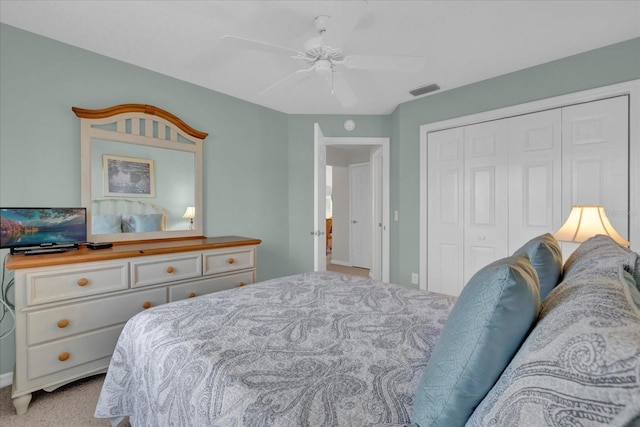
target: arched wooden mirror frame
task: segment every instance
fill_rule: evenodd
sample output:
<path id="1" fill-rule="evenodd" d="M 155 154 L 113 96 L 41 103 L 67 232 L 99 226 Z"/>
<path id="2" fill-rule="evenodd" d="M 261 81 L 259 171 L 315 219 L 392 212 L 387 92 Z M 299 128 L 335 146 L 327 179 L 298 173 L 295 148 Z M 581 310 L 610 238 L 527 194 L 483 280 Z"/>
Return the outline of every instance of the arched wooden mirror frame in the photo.
<path id="1" fill-rule="evenodd" d="M 82 205 L 87 208 L 87 232 L 89 241 L 125 242 L 147 240 L 175 238 L 203 237 L 202 164 L 202 144 L 208 133 L 195 130 L 173 114 L 154 106 L 142 104 L 122 104 L 103 109 L 94 110 L 72 107 L 73 112 L 81 119 L 81 197 Z M 93 182 L 99 179 L 105 182 L 105 169 L 99 161 L 101 170 L 98 171 L 96 156 L 105 156 L 92 148 L 97 143 L 111 144 L 116 143 L 130 144 L 135 146 L 136 153 L 143 152 L 142 158 L 153 160 L 154 154 L 164 157 L 168 155 L 178 158 L 186 156 L 185 162 L 189 165 L 191 157 L 188 153 L 193 153 L 193 170 L 189 171 L 172 170 L 171 173 L 193 173 L 193 205 L 195 213 L 193 224 L 178 212 L 184 212 L 190 203 L 179 206 L 162 206 L 154 203 L 157 199 L 154 194 L 130 195 L 109 193 L 102 183 Z M 117 232 L 94 232 L 94 215 L 102 215 L 95 220 L 102 222 L 106 216 L 127 215 L 128 220 L 153 217 L 157 217 L 158 212 L 165 214 L 161 228 L 149 227 L 140 227 L 143 231 L 129 230 Z M 95 194 L 98 187 L 105 188 L 103 194 Z M 170 223 L 167 227 L 167 214 L 173 212 Z M 162 172 L 156 169 L 155 174 L 168 173 L 166 166 Z M 98 231 L 115 230 L 113 227 L 103 228 Z M 170 153 L 163 150 L 176 150 Z M 126 147 L 116 145 L 110 147 Z M 169 196 L 162 197 L 166 201 Z M 163 189 L 158 188 L 158 194 Z M 159 231 L 147 231 L 151 229 Z"/>

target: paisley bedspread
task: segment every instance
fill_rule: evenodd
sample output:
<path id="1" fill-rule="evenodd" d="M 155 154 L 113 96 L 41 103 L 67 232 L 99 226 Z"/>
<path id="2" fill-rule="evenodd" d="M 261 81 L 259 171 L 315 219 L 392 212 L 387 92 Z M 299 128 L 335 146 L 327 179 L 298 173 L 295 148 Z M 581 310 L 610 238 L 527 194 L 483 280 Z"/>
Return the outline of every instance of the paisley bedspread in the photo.
<path id="1" fill-rule="evenodd" d="M 110 418 L 113 424 L 128 415 L 133 426 L 352 426 L 411 425 L 413 393 L 454 302 L 452 297 L 330 272 L 318 272 L 286 277 L 164 305 L 140 313 L 127 323 L 116 346 L 95 413 L 98 418 Z"/>

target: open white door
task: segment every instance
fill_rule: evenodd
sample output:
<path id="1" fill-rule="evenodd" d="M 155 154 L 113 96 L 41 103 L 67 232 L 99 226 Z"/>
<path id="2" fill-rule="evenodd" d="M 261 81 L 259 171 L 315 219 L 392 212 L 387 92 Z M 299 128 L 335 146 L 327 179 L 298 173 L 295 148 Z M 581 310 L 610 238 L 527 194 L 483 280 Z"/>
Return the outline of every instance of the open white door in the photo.
<path id="1" fill-rule="evenodd" d="M 326 238 L 325 234 L 326 228 L 326 141 L 318 123 L 314 123 L 314 157 L 316 160 L 314 163 L 314 229 L 311 233 L 314 238 L 314 271 L 326 271 Z"/>
<path id="2" fill-rule="evenodd" d="M 390 138 L 372 137 L 324 137 L 317 122 L 314 127 L 314 230 L 310 233 L 314 235 L 314 270 L 326 271 L 326 238 L 325 234 L 326 224 L 326 146 L 381 146 L 381 164 L 380 191 L 375 193 L 379 195 L 382 204 L 378 213 L 381 221 L 375 223 L 381 231 L 381 256 L 380 275 L 383 282 L 389 282 L 389 218 L 390 202 L 389 198 L 390 178 Z M 372 265 L 372 274 L 376 274 L 377 268 Z"/>

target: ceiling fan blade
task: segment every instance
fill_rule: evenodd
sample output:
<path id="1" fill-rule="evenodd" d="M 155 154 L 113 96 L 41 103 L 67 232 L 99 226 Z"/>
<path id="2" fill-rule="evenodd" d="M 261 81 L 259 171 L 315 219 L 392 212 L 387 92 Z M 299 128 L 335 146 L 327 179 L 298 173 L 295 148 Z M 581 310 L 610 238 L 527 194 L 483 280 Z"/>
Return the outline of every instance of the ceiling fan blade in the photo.
<path id="1" fill-rule="evenodd" d="M 234 47 L 257 50 L 269 53 L 281 54 L 297 56 L 302 55 L 302 53 L 293 49 L 264 42 L 244 38 L 230 35 L 224 35 L 219 39 L 224 43 Z"/>
<path id="2" fill-rule="evenodd" d="M 366 1 L 344 1 L 340 2 L 336 2 L 340 10 L 337 10 L 332 13 L 330 19 L 327 23 L 327 27 L 326 32 L 322 35 L 323 43 L 328 46 L 341 49 L 355 28 L 361 20 L 366 10 L 368 5 Z"/>
<path id="3" fill-rule="evenodd" d="M 328 79 L 332 92 L 336 97 L 339 101 L 343 107 L 350 107 L 355 105 L 358 103 L 358 99 L 348 83 L 344 76 L 338 72 L 333 72 L 331 76 Z"/>
<path id="4" fill-rule="evenodd" d="M 351 55 L 344 58 L 343 64 L 346 68 L 353 69 L 379 70 L 384 71 L 411 72 L 416 72 L 421 70 L 424 66 L 426 62 L 426 58 L 421 56 L 390 56 L 368 55 Z"/>
<path id="5" fill-rule="evenodd" d="M 294 72 L 286 76 L 265 89 L 258 94 L 262 96 L 276 89 L 281 89 L 285 88 L 290 87 L 303 80 L 314 70 L 315 66 L 313 66 L 307 69 L 301 69 Z"/>

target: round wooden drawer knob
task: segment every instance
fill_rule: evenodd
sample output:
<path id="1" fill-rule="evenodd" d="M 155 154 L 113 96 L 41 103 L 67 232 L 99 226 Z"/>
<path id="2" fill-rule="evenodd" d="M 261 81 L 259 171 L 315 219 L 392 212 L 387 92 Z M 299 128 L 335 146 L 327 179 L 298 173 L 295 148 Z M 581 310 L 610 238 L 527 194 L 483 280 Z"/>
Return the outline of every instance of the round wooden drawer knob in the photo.
<path id="1" fill-rule="evenodd" d="M 70 355 L 68 352 L 62 352 L 64 353 L 60 353 L 58 357 L 58 360 L 62 362 L 67 361 L 69 359 Z"/>
<path id="2" fill-rule="evenodd" d="M 84 278 L 79 278 L 77 282 L 78 286 L 82 286 L 81 287 L 85 286 L 89 283 L 88 279 Z"/>
<path id="3" fill-rule="evenodd" d="M 196 297 L 196 293 L 192 292 L 191 292 L 188 297 L 191 298 L 192 298 Z"/>
<path id="4" fill-rule="evenodd" d="M 234 264 L 235 260 L 234 258 L 229 258 L 228 261 L 229 264 Z"/>
<path id="5" fill-rule="evenodd" d="M 69 325 L 69 321 L 66 319 L 62 319 L 57 322 L 58 329 L 59 328 L 65 328 Z"/>
<path id="6" fill-rule="evenodd" d="M 166 272 L 168 273 L 172 273 L 174 272 L 174 268 L 172 266 L 168 266 L 170 267 L 167 267 Z"/>
<path id="7" fill-rule="evenodd" d="M 151 302 L 147 301 L 145 301 L 142 306 L 143 306 L 144 309 L 147 309 L 151 307 L 152 306 Z"/>
<path id="8" fill-rule="evenodd" d="M 247 285 L 245 284 L 247 283 L 242 282 L 241 282 L 237 285 L 240 287 Z"/>

